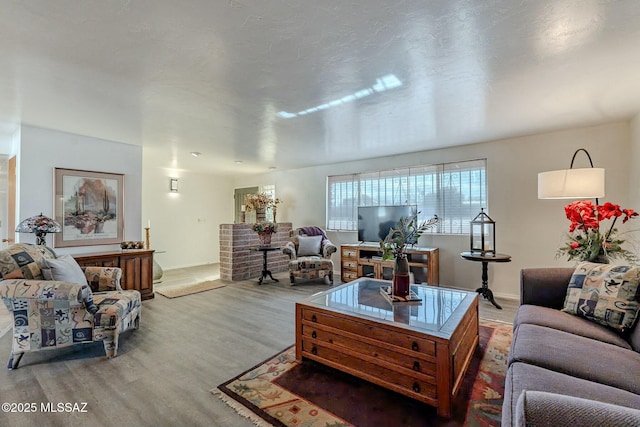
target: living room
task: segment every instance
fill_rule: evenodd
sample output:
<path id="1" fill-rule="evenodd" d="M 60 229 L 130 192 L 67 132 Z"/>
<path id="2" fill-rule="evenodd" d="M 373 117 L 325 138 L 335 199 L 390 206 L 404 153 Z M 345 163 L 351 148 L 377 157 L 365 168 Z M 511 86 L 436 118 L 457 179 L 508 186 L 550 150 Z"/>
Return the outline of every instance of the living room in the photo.
<path id="1" fill-rule="evenodd" d="M 416 109 L 419 114 L 411 116 L 419 132 L 390 112 L 394 109 L 362 102 L 362 114 L 348 105 L 322 112 L 323 121 L 308 128 L 316 131 L 306 145 L 292 130 L 292 120 L 309 120 L 313 116 L 284 119 L 275 115 L 265 118 L 254 110 L 242 120 L 263 123 L 244 133 L 237 116 L 225 123 L 228 111 L 208 103 L 185 106 L 184 115 L 196 116 L 178 126 L 185 133 L 171 136 L 167 126 L 149 130 L 151 116 L 124 119 L 117 111 L 122 100 L 113 100 L 100 90 L 87 92 L 107 98 L 105 109 L 81 114 L 78 110 L 57 111 L 52 100 L 41 100 L 52 114 L 32 113 L 26 107 L 23 119 L 12 113 L 3 114 L 0 141 L 1 154 L 17 157 L 17 221 L 36 214 L 54 215 L 54 167 L 124 174 L 124 241 L 144 240 L 144 227 L 150 227 L 150 244 L 161 267 L 170 270 L 220 263 L 220 224 L 234 223 L 234 189 L 272 185 L 279 200 L 278 222 L 290 222 L 295 227 L 314 225 L 327 228 L 327 176 L 482 159 L 487 161 L 488 212 L 496 222 L 496 244 L 498 252 L 510 254 L 512 262 L 489 267 L 489 285 L 496 296 L 516 301 L 520 298 L 519 274 L 523 268 L 574 266 L 555 252 L 564 243 L 568 225 L 564 211 L 567 200 L 538 200 L 537 179 L 539 172 L 568 168 L 573 153 L 580 147 L 589 151 L 595 167 L 606 169 L 606 195 L 603 200 L 640 210 L 640 193 L 637 189 L 640 159 L 640 108 L 636 78 L 639 65 L 635 53 L 639 32 L 626 26 L 631 19 L 618 17 L 622 35 L 610 29 L 600 41 L 620 48 L 612 54 L 596 43 L 580 42 L 576 46 L 582 60 L 564 68 L 561 60 L 539 61 L 530 72 L 517 66 L 498 83 L 486 85 L 487 100 L 470 90 L 446 92 L 465 100 L 436 114 L 425 114 L 424 104 L 399 104 L 402 97 L 414 102 L 413 96 L 435 97 L 420 84 L 399 88 L 393 105 L 402 110 Z M 277 307 L 273 323 L 263 331 L 257 330 L 269 317 L 266 302 L 246 325 L 256 329 L 241 335 L 242 339 L 259 341 L 255 348 L 223 331 L 244 320 L 228 310 L 251 311 L 238 301 L 215 307 L 230 318 L 214 329 L 218 340 L 191 333 L 188 338 L 204 340 L 203 348 L 220 354 L 196 359 L 197 368 L 207 372 L 206 363 L 220 363 L 220 370 L 236 374 L 247 368 L 248 354 L 256 353 L 254 365 L 293 341 L 292 299 L 325 288 L 315 283 L 309 287 L 291 287 L 290 296 L 280 289 L 273 292 L 281 301 L 270 300 L 268 285 L 253 291 Z M 426 234 L 420 240 L 420 245 L 439 248 L 440 286 L 474 291 L 480 284 L 480 265 L 460 259 L 460 253 L 469 249 L 469 235 Z M 195 304 L 200 313 L 181 302 L 169 313 L 180 316 L 180 310 L 191 311 L 196 321 L 206 325 L 211 305 Z M 328 237 L 336 245 L 357 243 L 357 232 L 326 229 Z M 149 333 L 150 342 L 158 338 L 143 310 L 149 306 L 150 320 L 155 321 L 153 306 L 161 301 L 143 302 L 141 333 Z M 54 248 L 59 255 L 120 249 L 118 245 Z M 155 121 L 170 122 L 183 114 L 170 100 L 170 106 L 152 116 Z M 105 359 L 93 346 L 87 353 L 64 353 L 54 361 L 90 357 Z M 588 83 L 578 78 L 578 74 L 606 62 L 608 67 Z M 91 79 L 74 87 L 71 77 L 62 80 L 75 101 L 81 99 L 79 86 L 91 86 Z M 150 372 L 137 366 L 130 382 L 158 387 L 162 383 L 139 379 Z M 136 390 L 139 405 L 170 405 L 171 395 L 157 394 L 158 404 L 142 400 L 143 391 Z M 117 358 L 104 362 L 116 362 L 98 375 L 104 382 L 109 375 L 123 376 Z M 25 397 L 53 396 L 53 381 L 39 391 L 25 388 Z M 481 115 L 465 115 L 467 101 L 485 110 Z M 190 420 L 168 419 L 168 424 L 205 424 L 199 417 Z M 611 13 L 631 15 L 635 8 L 623 3 Z M 222 109 L 213 126 L 194 127 Z M 184 387 L 175 380 L 179 369 L 169 368 L 174 391 Z M 36 242 L 32 234 L 15 234 L 17 242 Z M 36 371 L 47 370 L 46 357 L 34 362 Z M 234 420 L 233 414 L 221 413 L 218 425 Z M 575 167 L 589 167 L 586 157 L 578 156 Z M 178 192 L 170 192 L 169 179 L 178 178 Z M 123 352 L 139 356 L 122 339 Z M 0 238 L 14 238 L 14 234 L 2 227 Z M 299 108 L 315 105 L 311 95 Z M 161 364 L 172 364 L 170 355 L 161 358 Z M 622 231 L 635 228 L 632 223 L 621 225 Z M 334 265 L 340 266 L 339 252 L 333 256 Z M 244 354 L 242 361 L 233 361 L 236 352 Z M 60 22 L 46 24 L 60 32 Z M 33 15 L 18 8 L 22 19 Z M 156 422 L 136 418 L 134 424 Z M 344 94 L 342 85 L 331 96 Z M 204 405 L 206 397 L 198 396 L 198 405 Z M 105 423 L 107 415 L 100 415 L 97 423 Z M 179 340 L 179 333 L 171 330 L 172 339 Z M 231 342 L 235 348 L 218 349 Z M 107 405 L 99 411 L 118 410 Z M 199 374 L 192 372 L 188 376 L 195 381 Z M 253 102 L 252 96 L 245 96 L 247 105 Z M 118 388 L 130 380 L 121 378 Z M 78 400 L 69 390 L 65 396 Z M 152 347 L 147 340 L 140 348 Z M 124 129 L 116 129 L 121 118 Z M 230 139 L 229 132 L 242 136 Z M 230 1 L 241 8 L 250 6 Z M 287 141 L 278 146 L 279 136 Z M 507 6 L 494 4 L 498 11 Z M 178 349 L 171 356 L 180 358 Z"/>

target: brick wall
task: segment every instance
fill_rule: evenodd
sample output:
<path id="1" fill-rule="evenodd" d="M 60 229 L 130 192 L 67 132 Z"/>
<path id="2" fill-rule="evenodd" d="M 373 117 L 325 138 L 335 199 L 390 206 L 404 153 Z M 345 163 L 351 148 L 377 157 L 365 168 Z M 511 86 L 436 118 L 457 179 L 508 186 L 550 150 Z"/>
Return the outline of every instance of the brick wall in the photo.
<path id="1" fill-rule="evenodd" d="M 263 260 L 263 252 L 250 250 L 260 245 L 258 235 L 251 230 L 251 224 L 242 223 L 240 224 L 220 224 L 220 274 L 222 280 L 239 281 L 254 278 L 258 279 L 261 275 Z M 288 267 L 288 257 L 280 251 L 272 251 L 267 253 L 268 261 L 268 269 L 273 273 L 287 271 Z M 289 234 L 292 228 L 292 223 L 278 223 L 278 232 L 272 235 L 271 246 L 282 248 L 289 239 Z"/>

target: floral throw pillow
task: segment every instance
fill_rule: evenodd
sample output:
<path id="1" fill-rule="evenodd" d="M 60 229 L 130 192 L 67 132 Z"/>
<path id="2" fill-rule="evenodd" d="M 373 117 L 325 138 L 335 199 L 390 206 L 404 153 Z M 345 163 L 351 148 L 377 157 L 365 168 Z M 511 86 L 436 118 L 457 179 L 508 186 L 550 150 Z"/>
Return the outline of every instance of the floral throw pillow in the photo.
<path id="1" fill-rule="evenodd" d="M 582 262 L 576 267 L 568 286 L 563 311 L 580 316 L 610 327 L 621 333 L 627 332 L 633 327 L 638 316 L 640 291 L 640 269 L 628 266 Z"/>

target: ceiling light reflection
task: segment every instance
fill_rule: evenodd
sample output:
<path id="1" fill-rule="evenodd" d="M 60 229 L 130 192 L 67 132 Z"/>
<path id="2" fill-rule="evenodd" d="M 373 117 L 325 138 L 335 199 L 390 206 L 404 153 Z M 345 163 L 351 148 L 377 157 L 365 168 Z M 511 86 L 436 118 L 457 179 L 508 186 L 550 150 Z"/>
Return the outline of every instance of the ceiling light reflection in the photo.
<path id="1" fill-rule="evenodd" d="M 294 113 L 283 111 L 278 112 L 277 116 L 284 119 L 288 119 L 313 113 L 318 111 L 345 104 L 371 95 L 375 93 L 379 93 L 402 86 L 404 84 L 393 74 L 388 74 L 376 80 L 375 84 L 368 88 L 362 89 L 338 99 Z"/>

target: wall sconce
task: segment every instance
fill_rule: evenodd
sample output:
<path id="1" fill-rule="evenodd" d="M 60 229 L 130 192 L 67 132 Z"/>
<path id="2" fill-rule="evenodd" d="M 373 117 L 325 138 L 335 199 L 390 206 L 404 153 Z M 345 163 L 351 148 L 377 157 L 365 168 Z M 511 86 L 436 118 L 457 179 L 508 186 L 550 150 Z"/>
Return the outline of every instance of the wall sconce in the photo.
<path id="1" fill-rule="evenodd" d="M 176 178 L 171 178 L 170 181 L 170 191 L 173 192 L 177 193 L 178 191 L 178 179 Z"/>
<path id="2" fill-rule="evenodd" d="M 589 154 L 584 148 L 579 148 L 573 155 L 569 169 L 542 172 L 538 174 L 538 199 L 596 199 L 596 204 L 598 204 L 598 198 L 605 196 L 605 170 L 602 168 L 594 168 L 593 163 Z M 590 168 L 573 168 L 573 164 L 576 156 L 582 150 L 587 156 L 590 164 Z"/>

